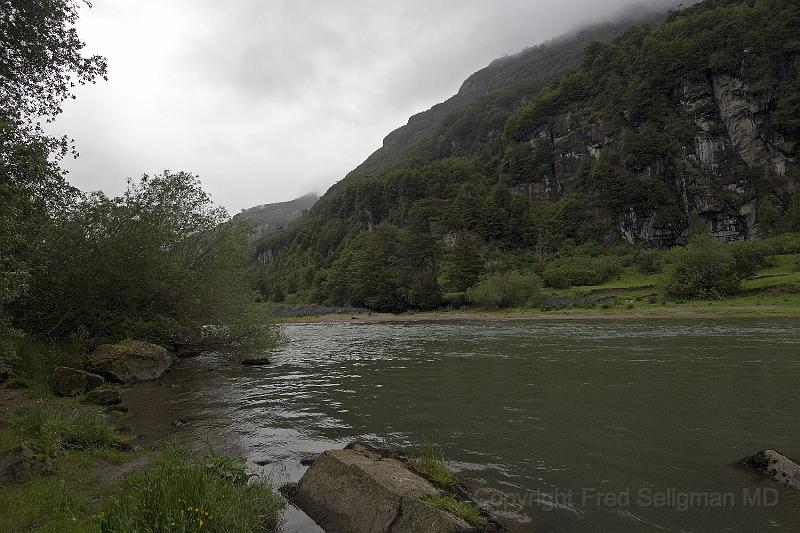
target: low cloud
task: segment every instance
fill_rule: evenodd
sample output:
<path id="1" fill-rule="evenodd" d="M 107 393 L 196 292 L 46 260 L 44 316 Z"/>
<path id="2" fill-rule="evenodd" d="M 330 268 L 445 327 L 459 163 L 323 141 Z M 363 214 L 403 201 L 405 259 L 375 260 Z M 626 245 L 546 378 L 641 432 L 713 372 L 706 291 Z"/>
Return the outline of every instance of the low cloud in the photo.
<path id="1" fill-rule="evenodd" d="M 254 205 L 294 198 L 310 191 L 323 192 L 379 147 L 384 136 L 415 114 L 454 94 L 465 78 L 494 59 L 592 23 L 616 18 L 634 3 L 629 0 L 446 0 L 434 3 L 420 0 L 386 3 L 351 0 L 332 2 L 301 0 L 237 0 L 221 3 L 209 0 L 141 1 L 106 0 L 83 12 L 78 28 L 90 51 L 108 56 L 110 81 L 78 89 L 78 99 L 67 104 L 53 131 L 75 137 L 81 157 L 67 164 L 72 182 L 85 190 L 101 189 L 115 195 L 124 188 L 125 178 L 172 168 L 197 172 L 216 201 L 234 211 Z M 651 0 L 645 4 L 664 6 L 663 0 Z"/>

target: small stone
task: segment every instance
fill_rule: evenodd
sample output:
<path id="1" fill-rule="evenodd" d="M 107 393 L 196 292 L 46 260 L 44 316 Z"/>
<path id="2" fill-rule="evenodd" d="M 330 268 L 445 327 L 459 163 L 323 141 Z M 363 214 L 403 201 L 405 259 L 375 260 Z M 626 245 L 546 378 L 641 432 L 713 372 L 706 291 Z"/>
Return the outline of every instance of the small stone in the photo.
<path id="1" fill-rule="evenodd" d="M 112 405 L 108 407 L 103 411 L 106 413 L 126 413 L 129 411 L 128 407 L 124 405 L 119 404 L 117 405 Z"/>
<path id="2" fill-rule="evenodd" d="M 252 357 L 245 358 L 241 360 L 241 364 L 245 366 L 265 366 L 271 364 L 270 360 L 265 356 L 254 356 Z"/>
<path id="3" fill-rule="evenodd" d="M 25 477 L 36 475 L 46 476 L 55 474 L 55 470 L 53 460 L 38 453 L 28 446 L 18 446 L 13 449 L 4 457 L 0 461 L 0 483 L 7 483 L 17 481 Z"/>
<path id="4" fill-rule="evenodd" d="M 104 385 L 88 392 L 81 401 L 85 403 L 102 406 L 108 406 L 120 404 L 122 402 L 119 391 L 115 387 L 108 385 Z"/>
<path id="5" fill-rule="evenodd" d="M 98 387 L 104 383 L 105 379 L 101 376 L 73 368 L 60 366 L 54 368 L 50 381 L 51 389 L 55 395 L 60 396 L 73 397 L 82 395 Z"/>
<path id="6" fill-rule="evenodd" d="M 15 374 L 12 368 L 8 365 L 4 363 L 0 362 L 0 384 L 10 379 L 15 377 Z"/>
<path id="7" fill-rule="evenodd" d="M 30 389 L 30 384 L 26 380 L 19 378 L 10 378 L 4 385 L 4 389 L 15 390 Z"/>

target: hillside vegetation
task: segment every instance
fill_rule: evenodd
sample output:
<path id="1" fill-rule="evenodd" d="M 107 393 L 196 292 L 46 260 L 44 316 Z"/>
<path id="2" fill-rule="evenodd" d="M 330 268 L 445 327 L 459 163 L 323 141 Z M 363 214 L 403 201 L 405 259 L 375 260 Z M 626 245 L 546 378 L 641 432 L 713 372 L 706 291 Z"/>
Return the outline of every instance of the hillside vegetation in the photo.
<path id="1" fill-rule="evenodd" d="M 411 119 L 408 125 L 386 137 L 383 148 L 331 188 L 307 215 L 259 242 L 255 254 L 271 258 L 255 284 L 268 301 L 363 306 L 378 310 L 428 309 L 469 300 L 489 291 L 532 293 L 534 286 L 558 287 L 604 283 L 634 261 L 648 261 L 648 251 L 686 245 L 693 236 L 708 234 L 720 242 L 747 241 L 800 231 L 799 171 L 796 159 L 800 126 L 800 6 L 789 0 L 708 0 L 657 20 L 598 28 L 497 61 L 468 80 L 455 98 Z M 735 282 L 723 289 L 680 292 L 680 297 L 723 296 L 738 288 L 748 274 L 737 270 Z M 651 266 L 658 271 L 682 255 L 675 253 Z"/>

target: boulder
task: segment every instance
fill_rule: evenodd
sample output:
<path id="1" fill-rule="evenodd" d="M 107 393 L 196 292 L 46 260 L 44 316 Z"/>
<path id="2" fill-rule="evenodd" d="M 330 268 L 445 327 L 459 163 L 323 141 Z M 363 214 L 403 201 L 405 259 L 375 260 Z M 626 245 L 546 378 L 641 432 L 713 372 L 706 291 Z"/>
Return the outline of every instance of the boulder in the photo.
<path id="1" fill-rule="evenodd" d="M 53 460 L 38 453 L 29 447 L 25 446 L 18 446 L 13 449 L 4 457 L 0 459 L 0 483 L 10 483 L 32 475 L 53 475 L 55 471 Z"/>
<path id="2" fill-rule="evenodd" d="M 15 377 L 15 374 L 11 366 L 1 361 L 0 362 L 0 384 L 11 378 Z"/>
<path id="3" fill-rule="evenodd" d="M 343 450 L 332 450 L 322 453 L 301 479 L 293 496 L 292 501 L 327 531 L 342 533 L 408 533 L 421 531 L 432 532 L 470 532 L 478 531 L 462 519 L 445 511 L 428 506 L 424 500 L 441 494 L 440 490 L 418 475 L 410 471 L 402 460 L 379 454 L 368 448 L 356 445 Z"/>
<path id="4" fill-rule="evenodd" d="M 271 364 L 270 360 L 265 356 L 253 356 L 241 359 L 241 364 L 245 366 L 265 366 Z"/>
<path id="5" fill-rule="evenodd" d="M 50 382 L 51 389 L 54 395 L 72 397 L 79 396 L 98 387 L 106 381 L 102 376 L 69 367 L 58 366 L 53 369 Z"/>
<path id="6" fill-rule="evenodd" d="M 104 385 L 86 393 L 81 402 L 101 406 L 110 406 L 122 403 L 121 397 L 118 389 L 110 385 Z"/>
<path id="7" fill-rule="evenodd" d="M 114 382 L 127 384 L 157 379 L 173 364 L 173 358 L 165 348 L 145 342 L 130 340 L 126 340 L 113 345 L 109 344 L 98 346 L 88 358 L 88 365 L 90 370 L 99 374 Z"/>
<path id="8" fill-rule="evenodd" d="M 750 457 L 745 458 L 743 461 L 745 465 L 769 477 L 775 481 L 796 489 L 800 489 L 800 464 L 775 450 L 768 449 L 761 451 Z"/>

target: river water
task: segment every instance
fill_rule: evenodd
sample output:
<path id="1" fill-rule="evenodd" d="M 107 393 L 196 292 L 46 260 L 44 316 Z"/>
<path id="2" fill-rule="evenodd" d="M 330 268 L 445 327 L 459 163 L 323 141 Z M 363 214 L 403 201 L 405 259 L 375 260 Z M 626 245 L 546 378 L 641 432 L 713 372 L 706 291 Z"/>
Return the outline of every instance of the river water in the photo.
<path id="1" fill-rule="evenodd" d="M 415 322 L 296 324 L 282 326 L 288 340 L 272 354 L 272 366 L 247 369 L 214 355 L 181 361 L 161 385 L 162 401 L 154 389 L 141 389 L 146 401 L 163 404 L 153 416 L 176 421 L 184 437 L 195 443 L 225 444 L 248 457 L 250 467 L 278 484 L 299 479 L 304 469 L 298 461 L 310 453 L 341 446 L 359 437 L 383 446 L 409 448 L 428 442 L 440 448 L 449 466 L 479 486 L 501 490 L 507 500 L 521 505 L 529 517 L 525 530 L 549 532 L 635 532 L 800 531 L 800 492 L 787 490 L 731 464 L 763 448 L 775 448 L 790 456 L 800 457 L 800 320 L 591 320 Z M 319 531 L 297 511 L 287 514 L 287 531 Z"/>

